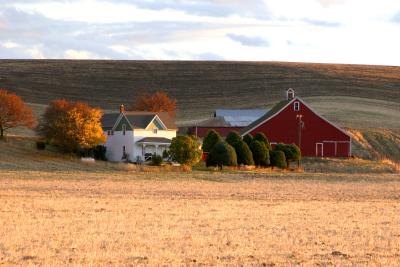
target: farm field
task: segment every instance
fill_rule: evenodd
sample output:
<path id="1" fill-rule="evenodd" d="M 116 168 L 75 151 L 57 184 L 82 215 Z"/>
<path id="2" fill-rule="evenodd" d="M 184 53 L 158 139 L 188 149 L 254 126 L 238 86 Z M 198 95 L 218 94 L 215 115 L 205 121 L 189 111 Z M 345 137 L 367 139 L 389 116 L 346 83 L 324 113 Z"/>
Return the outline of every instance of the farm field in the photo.
<path id="1" fill-rule="evenodd" d="M 310 266 L 321 265 L 360 266 L 371 265 L 398 266 L 400 262 L 400 218 L 398 214 L 400 207 L 400 181 L 397 174 L 318 174 L 294 173 L 246 174 L 197 172 L 187 173 L 171 172 L 166 174 L 134 172 L 28 171 L 0 170 L 0 224 L 3 233 L 0 237 L 0 265 L 10 266 L 43 265 L 183 265 L 196 266 L 205 265 Z"/>
<path id="2" fill-rule="evenodd" d="M 392 163 L 357 159 L 342 160 L 338 159 L 303 160 L 302 164 L 309 171 L 300 172 L 261 170 L 254 172 L 226 170 L 222 172 L 204 171 L 183 172 L 149 167 L 145 168 L 129 164 L 84 163 L 73 157 L 59 154 L 54 151 L 37 151 L 32 138 L 10 138 L 0 143 L 0 226 L 3 232 L 0 236 L 0 265 L 9 266 L 41 265 L 46 266 L 72 265 L 76 266 L 135 265 L 242 265 L 275 266 L 300 265 L 307 266 L 324 265 L 375 265 L 396 266 L 400 265 L 400 218 L 398 214 L 400 207 L 400 189 L 399 166 Z"/>
<path id="3" fill-rule="evenodd" d="M 0 60 L 0 86 L 17 93 L 28 103 L 44 105 L 56 98 L 85 101 L 105 109 L 117 109 L 121 103 L 129 105 L 139 93 L 162 90 L 178 100 L 178 122 L 187 123 L 210 116 L 215 108 L 254 108 L 269 107 L 284 98 L 284 90 L 290 87 L 295 88 L 298 95 L 303 98 L 311 97 L 320 102 L 319 108 L 335 119 L 335 112 L 340 112 L 340 122 L 349 122 L 342 116 L 350 110 L 357 112 L 362 111 L 359 117 L 367 115 L 362 121 L 363 127 L 370 117 L 373 123 L 368 126 L 375 128 L 383 114 L 391 114 L 388 122 L 378 126 L 385 127 L 398 118 L 390 110 L 399 110 L 400 67 L 382 66 L 326 64 L 273 62 L 170 61 L 127 61 L 93 60 Z M 336 97 L 345 97 L 345 103 L 339 111 L 337 103 L 342 104 L 341 99 Z M 367 110 L 368 105 L 375 106 L 374 110 Z M 332 97 L 324 100 L 317 97 Z M 328 110 L 324 105 L 330 103 Z M 377 107 L 382 109 L 376 113 Z"/>

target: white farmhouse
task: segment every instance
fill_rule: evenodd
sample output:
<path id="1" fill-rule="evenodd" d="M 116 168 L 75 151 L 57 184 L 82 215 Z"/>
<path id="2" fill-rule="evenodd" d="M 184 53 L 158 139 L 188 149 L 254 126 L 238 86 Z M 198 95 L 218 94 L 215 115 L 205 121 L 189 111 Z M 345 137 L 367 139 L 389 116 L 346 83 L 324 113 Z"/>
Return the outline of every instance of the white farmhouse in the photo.
<path id="1" fill-rule="evenodd" d="M 106 156 L 109 161 L 117 162 L 127 160 L 132 162 L 143 161 L 146 154 L 153 154 L 162 155 L 163 151 L 168 149 L 171 143 L 172 138 L 176 137 L 177 129 L 174 119 L 165 112 L 125 112 L 123 104 L 121 105 L 119 113 L 110 113 L 104 114 L 101 120 L 103 131 L 107 138 L 106 145 Z"/>

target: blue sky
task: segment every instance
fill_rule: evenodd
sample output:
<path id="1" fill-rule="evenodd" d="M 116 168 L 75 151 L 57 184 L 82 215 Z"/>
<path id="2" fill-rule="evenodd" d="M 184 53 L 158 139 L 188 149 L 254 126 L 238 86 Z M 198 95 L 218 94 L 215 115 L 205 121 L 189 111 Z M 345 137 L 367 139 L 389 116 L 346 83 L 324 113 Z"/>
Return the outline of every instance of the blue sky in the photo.
<path id="1" fill-rule="evenodd" d="M 400 66 L 400 0 L 394 0 L 197 0 L 119 0 L 45 0 L 41 1 L 27 0 L 0 1 L 0 58 L 28 58 L 37 59 L 46 58 L 69 59 L 138 59 L 161 60 L 229 60 L 275 61 L 318 62 L 391 65 Z"/>

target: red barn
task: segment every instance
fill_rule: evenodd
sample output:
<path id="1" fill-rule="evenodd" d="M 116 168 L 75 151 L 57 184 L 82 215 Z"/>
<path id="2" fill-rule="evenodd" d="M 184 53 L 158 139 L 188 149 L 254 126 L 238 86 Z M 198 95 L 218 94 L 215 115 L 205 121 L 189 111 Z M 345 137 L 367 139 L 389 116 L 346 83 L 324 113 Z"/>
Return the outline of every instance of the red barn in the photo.
<path id="1" fill-rule="evenodd" d="M 259 132 L 263 132 L 268 138 L 272 145 L 279 143 L 296 143 L 301 149 L 303 156 L 322 157 L 351 157 L 351 137 L 346 132 L 324 118 L 315 111 L 302 100 L 296 96 L 293 89 L 288 89 L 286 100 L 280 102 L 276 105 L 264 115 L 240 131 L 243 136 L 249 133 L 253 135 Z"/>

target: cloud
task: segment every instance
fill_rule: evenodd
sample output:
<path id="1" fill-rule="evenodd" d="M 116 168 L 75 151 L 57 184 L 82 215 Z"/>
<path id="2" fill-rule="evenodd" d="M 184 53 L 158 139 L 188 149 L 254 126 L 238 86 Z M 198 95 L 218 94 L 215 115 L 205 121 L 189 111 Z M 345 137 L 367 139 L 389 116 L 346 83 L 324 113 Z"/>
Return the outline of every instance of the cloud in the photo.
<path id="1" fill-rule="evenodd" d="M 395 22 L 399 22 L 400 24 L 400 11 L 399 11 L 392 17 L 392 21 Z"/>
<path id="2" fill-rule="evenodd" d="M 310 24 L 323 27 L 337 27 L 341 26 L 341 23 L 328 21 L 319 20 L 306 18 L 302 20 L 309 24 Z"/>
<path id="3" fill-rule="evenodd" d="M 241 35 L 230 33 L 226 35 L 226 36 L 234 41 L 238 42 L 243 45 L 245 46 L 262 47 L 266 47 L 270 45 L 268 41 L 260 37 L 256 36 L 248 37 L 250 36 Z"/>

